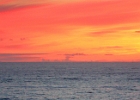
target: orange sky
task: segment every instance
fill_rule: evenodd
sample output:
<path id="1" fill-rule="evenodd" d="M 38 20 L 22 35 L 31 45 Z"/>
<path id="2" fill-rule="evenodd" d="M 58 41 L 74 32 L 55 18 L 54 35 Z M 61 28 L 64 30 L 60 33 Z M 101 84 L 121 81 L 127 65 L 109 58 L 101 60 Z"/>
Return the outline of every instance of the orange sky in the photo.
<path id="1" fill-rule="evenodd" d="M 140 0 L 29 0 L 0 0 L 0 61 L 5 61 L 9 62 L 22 61 L 140 61 L 140 4 Z"/>

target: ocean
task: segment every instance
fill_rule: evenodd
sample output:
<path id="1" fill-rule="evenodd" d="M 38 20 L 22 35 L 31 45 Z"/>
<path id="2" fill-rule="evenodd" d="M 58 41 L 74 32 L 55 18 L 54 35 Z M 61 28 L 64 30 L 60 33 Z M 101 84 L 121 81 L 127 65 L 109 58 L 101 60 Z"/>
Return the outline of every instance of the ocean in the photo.
<path id="1" fill-rule="evenodd" d="M 140 100 L 140 63 L 133 62 L 131 63 L 127 63 L 123 62 L 119 63 L 115 62 L 109 63 L 102 62 L 104 63 L 86 62 L 45 62 L 23 63 L 2 63 L 1 61 L 0 66 L 0 100 Z"/>

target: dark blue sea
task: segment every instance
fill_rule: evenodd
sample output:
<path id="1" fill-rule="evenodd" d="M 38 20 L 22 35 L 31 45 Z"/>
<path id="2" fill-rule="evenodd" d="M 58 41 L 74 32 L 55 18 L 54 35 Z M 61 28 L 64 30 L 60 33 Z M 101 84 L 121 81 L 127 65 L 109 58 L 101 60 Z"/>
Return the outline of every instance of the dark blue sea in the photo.
<path id="1" fill-rule="evenodd" d="M 0 63 L 0 100 L 140 100 L 140 63 L 101 63 L 85 62 L 74 63 L 70 62 L 66 63 L 54 62 L 56 63 L 50 62 L 44 62 L 36 63 L 38 62 L 34 63 Z"/>

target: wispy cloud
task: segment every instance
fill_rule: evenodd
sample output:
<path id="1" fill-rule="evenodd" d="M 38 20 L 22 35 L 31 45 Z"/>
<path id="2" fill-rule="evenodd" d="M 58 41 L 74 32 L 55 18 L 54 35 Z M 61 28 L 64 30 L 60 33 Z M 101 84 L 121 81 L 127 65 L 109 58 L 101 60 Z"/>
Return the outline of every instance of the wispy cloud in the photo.
<path id="1" fill-rule="evenodd" d="M 108 56 L 113 56 L 115 54 L 104 54 Z"/>
<path id="2" fill-rule="evenodd" d="M 62 5 L 58 5 L 50 6 L 49 8 L 45 7 L 41 8 L 39 13 L 38 17 L 41 18 L 44 16 L 48 16 L 43 20 L 44 23 L 53 24 L 60 24 L 85 25 L 106 25 L 114 24 L 127 23 L 140 21 L 139 18 L 140 14 L 139 14 L 137 9 L 140 8 L 133 0 L 132 3 L 133 4 L 134 2 L 135 6 L 130 3 L 129 1 L 128 4 L 130 6 L 127 6 L 125 0 L 123 1 L 118 1 L 114 0 L 116 1 L 100 2 L 82 2 L 70 3 Z M 1 10 L 10 9 L 12 9 L 16 7 L 15 5 L 13 6 L 1 7 Z M 37 10 L 34 10 L 30 12 L 34 15 L 35 12 L 37 12 Z M 29 24 L 28 18 L 27 21 Z M 122 5 L 122 7 L 119 6 Z M 34 19 L 36 18 L 35 16 Z M 125 7 L 126 5 L 127 7 Z M 36 21 L 38 21 L 37 19 Z M 31 18 L 31 15 L 30 16 Z"/>
<path id="3" fill-rule="evenodd" d="M 5 11 L 17 8 L 17 6 L 15 5 L 6 5 L 4 6 L 0 5 L 0 12 L 3 11 Z"/>
<path id="4" fill-rule="evenodd" d="M 21 42 L 22 41 L 26 40 L 26 38 L 20 38 Z"/>
<path id="5" fill-rule="evenodd" d="M 82 53 L 74 53 L 72 54 L 65 54 L 65 56 L 83 56 L 87 54 Z"/>
<path id="6" fill-rule="evenodd" d="M 0 12 L 9 11 L 14 10 L 18 10 L 26 8 L 25 9 L 29 8 L 27 9 L 33 8 L 40 7 L 44 5 L 1 5 L 0 8 Z M 46 5 L 45 4 L 45 6 L 46 6 Z"/>
<path id="7" fill-rule="evenodd" d="M 108 34 L 112 33 L 110 34 L 117 32 L 115 31 L 99 31 L 97 32 L 90 32 L 89 35 L 92 36 L 100 36 Z"/>
<path id="8" fill-rule="evenodd" d="M 82 53 L 75 53 L 71 54 L 64 54 L 65 56 L 65 61 L 70 61 L 70 59 L 76 56 L 86 56 L 86 54 Z"/>
<path id="9" fill-rule="evenodd" d="M 100 49 L 98 50 L 103 49 L 123 49 L 125 47 L 119 46 L 105 46 L 103 47 L 92 48 L 95 49 Z"/>
<path id="10" fill-rule="evenodd" d="M 41 56 L 49 54 L 47 53 L 4 53 L 2 54 L 1 52 L 0 57 L 0 61 L 6 62 L 4 61 L 11 62 L 16 62 L 25 61 L 23 62 L 28 61 L 41 61 L 42 57 L 41 59 Z"/>
<path id="11" fill-rule="evenodd" d="M 20 44 L 18 45 L 7 45 L 3 46 L 3 48 L 16 49 L 20 49 L 26 47 L 25 45 Z M 13 41 L 11 38 L 10 41 Z"/>
<path id="12" fill-rule="evenodd" d="M 39 57 L 7 57 L 1 58 L 0 56 L 0 62 L 31 62 L 40 61 L 41 58 Z"/>
<path id="13" fill-rule="evenodd" d="M 47 53 L 0 53 L 0 56 L 15 56 L 28 55 L 26 56 L 31 55 L 40 55 L 49 54 Z"/>
<path id="14" fill-rule="evenodd" d="M 140 31 L 135 31 L 135 33 L 140 33 Z"/>

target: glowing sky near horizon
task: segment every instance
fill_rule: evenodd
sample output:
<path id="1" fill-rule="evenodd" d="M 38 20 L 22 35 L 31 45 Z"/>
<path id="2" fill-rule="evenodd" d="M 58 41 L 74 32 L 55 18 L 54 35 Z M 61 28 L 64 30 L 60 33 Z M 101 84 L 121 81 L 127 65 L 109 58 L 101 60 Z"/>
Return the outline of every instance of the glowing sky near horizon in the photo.
<path id="1" fill-rule="evenodd" d="M 0 61 L 5 61 L 9 62 L 18 61 L 77 61 L 140 61 L 140 1 L 138 0 L 29 0 L 0 0 Z"/>

